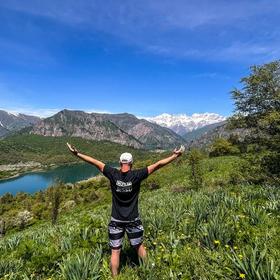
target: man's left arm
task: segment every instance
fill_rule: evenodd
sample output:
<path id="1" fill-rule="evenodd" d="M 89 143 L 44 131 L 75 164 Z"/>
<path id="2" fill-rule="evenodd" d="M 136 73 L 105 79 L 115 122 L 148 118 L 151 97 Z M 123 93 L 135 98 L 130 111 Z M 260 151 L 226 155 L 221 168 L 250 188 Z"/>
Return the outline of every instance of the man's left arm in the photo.
<path id="1" fill-rule="evenodd" d="M 174 150 L 172 155 L 153 164 L 149 166 L 148 167 L 148 173 L 149 175 L 153 173 L 155 171 L 170 163 L 180 156 L 181 156 L 184 151 L 185 151 L 185 147 L 183 146 L 182 146 L 178 149 L 176 149 Z"/>

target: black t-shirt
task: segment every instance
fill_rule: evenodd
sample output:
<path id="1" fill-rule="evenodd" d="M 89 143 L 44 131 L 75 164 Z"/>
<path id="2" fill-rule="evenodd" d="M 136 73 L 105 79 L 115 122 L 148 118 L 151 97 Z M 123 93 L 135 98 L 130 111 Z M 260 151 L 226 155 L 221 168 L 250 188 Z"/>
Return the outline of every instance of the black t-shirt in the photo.
<path id="1" fill-rule="evenodd" d="M 148 177 L 148 167 L 142 169 L 134 170 L 130 170 L 127 172 L 121 172 L 120 170 L 111 167 L 106 164 L 104 167 L 103 174 L 110 180 L 112 193 L 112 217 L 119 220 L 126 221 L 131 221 L 139 216 L 138 207 L 138 196 L 139 194 L 141 181 Z"/>

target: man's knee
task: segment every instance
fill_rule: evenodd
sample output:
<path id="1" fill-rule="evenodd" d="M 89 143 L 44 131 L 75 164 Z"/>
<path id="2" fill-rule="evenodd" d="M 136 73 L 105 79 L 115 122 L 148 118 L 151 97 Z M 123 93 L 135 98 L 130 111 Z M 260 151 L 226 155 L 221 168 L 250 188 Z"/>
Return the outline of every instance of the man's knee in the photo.
<path id="1" fill-rule="evenodd" d="M 111 259 L 118 259 L 120 256 L 121 249 L 112 249 L 111 252 Z"/>

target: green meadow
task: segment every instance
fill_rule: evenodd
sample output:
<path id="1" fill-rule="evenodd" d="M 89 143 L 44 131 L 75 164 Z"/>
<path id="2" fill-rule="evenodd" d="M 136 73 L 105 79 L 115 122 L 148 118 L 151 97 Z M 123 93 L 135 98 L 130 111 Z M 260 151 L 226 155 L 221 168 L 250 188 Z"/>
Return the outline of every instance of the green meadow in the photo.
<path id="1" fill-rule="evenodd" d="M 172 164 L 152 175 L 143 183 L 140 199 L 140 210 L 145 229 L 145 245 L 148 251 L 148 258 L 146 262 L 139 262 L 135 253 L 126 240 L 122 253 L 119 279 L 279 279 L 280 255 L 280 192 L 278 187 L 248 183 L 243 175 L 245 160 L 234 155 L 214 158 L 203 158 L 198 165 L 202 172 L 201 185 L 193 186 L 191 168 L 188 157 L 182 157 Z M 108 182 L 103 176 L 71 187 L 59 183 L 51 188 L 33 195 L 19 194 L 15 197 L 3 196 L 1 200 L 1 214 L 7 222 L 5 235 L 0 241 L 0 279 L 110 279 L 109 253 L 107 229 L 110 213 L 110 191 Z M 51 222 L 53 218 L 54 193 L 59 193 L 60 201 L 59 211 L 55 223 Z M 18 215 L 28 209 L 30 217 L 20 219 Z"/>

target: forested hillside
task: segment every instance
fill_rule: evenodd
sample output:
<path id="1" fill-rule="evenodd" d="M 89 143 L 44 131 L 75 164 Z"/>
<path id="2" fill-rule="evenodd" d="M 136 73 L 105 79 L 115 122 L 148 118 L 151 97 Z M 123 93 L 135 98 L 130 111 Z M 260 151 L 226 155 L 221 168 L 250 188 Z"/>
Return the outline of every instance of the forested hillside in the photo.
<path id="1" fill-rule="evenodd" d="M 2 164 L 2 172 L 0 166 L 0 178 L 4 178 L 26 171 L 40 168 L 44 169 L 53 166 L 72 163 L 82 162 L 70 154 L 65 142 L 69 142 L 76 146 L 80 151 L 96 157 L 105 161 L 117 162 L 120 154 L 127 151 L 133 153 L 136 159 L 143 159 L 153 154 L 143 150 L 136 149 L 107 141 L 98 141 L 88 140 L 77 137 L 56 137 L 24 134 L 16 134 L 0 141 L 0 164 Z M 20 166 L 10 166 L 8 165 L 22 163 Z"/>

